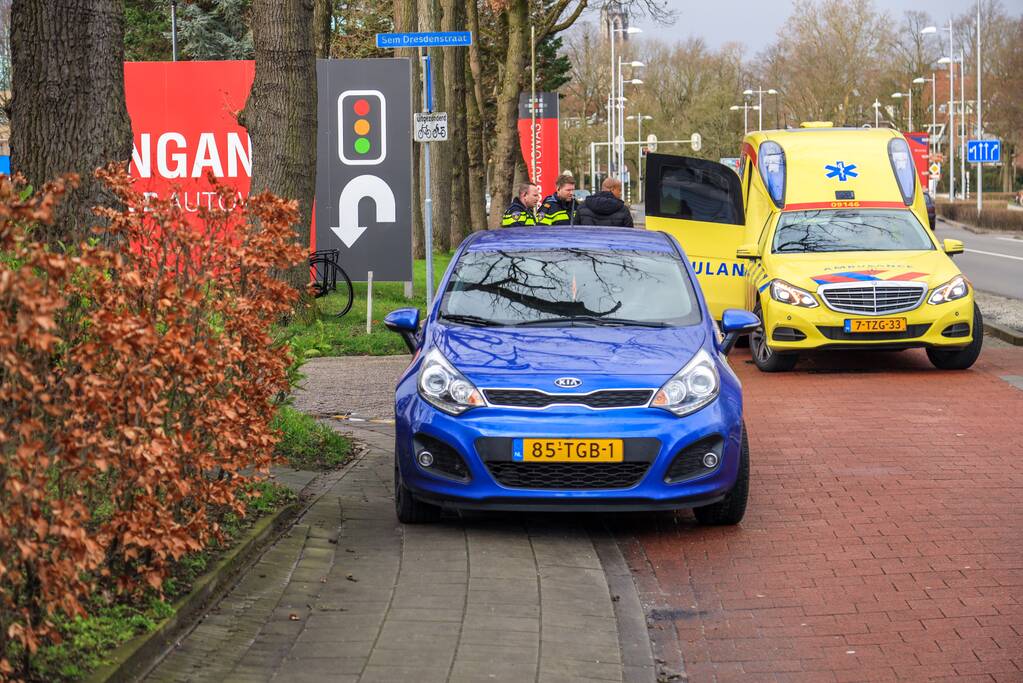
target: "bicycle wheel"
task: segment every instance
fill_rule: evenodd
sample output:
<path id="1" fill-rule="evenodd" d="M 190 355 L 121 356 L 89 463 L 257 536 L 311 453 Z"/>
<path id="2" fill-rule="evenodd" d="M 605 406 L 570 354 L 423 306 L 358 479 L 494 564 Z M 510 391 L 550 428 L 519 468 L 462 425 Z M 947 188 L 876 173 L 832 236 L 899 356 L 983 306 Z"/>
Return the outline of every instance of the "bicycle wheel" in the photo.
<path id="1" fill-rule="evenodd" d="M 352 307 L 354 300 L 354 292 L 351 280 L 346 272 L 339 266 L 335 264 L 336 287 L 335 287 L 344 301 L 344 305 L 336 317 L 342 317 L 348 313 Z"/>
<path id="2" fill-rule="evenodd" d="M 315 257 L 310 259 L 310 265 L 312 281 L 312 286 L 315 298 L 320 298 L 326 295 L 334 288 L 336 281 L 336 271 L 338 267 L 328 259 L 320 257 Z"/>

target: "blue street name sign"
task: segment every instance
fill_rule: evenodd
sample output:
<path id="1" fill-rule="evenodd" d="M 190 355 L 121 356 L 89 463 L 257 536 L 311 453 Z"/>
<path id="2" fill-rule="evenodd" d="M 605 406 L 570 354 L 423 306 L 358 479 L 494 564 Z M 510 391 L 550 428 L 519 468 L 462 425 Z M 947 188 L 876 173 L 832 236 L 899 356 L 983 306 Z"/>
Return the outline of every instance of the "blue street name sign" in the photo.
<path id="1" fill-rule="evenodd" d="M 1001 144 L 1000 140 L 967 140 L 967 163 L 998 163 L 1001 159 Z"/>
<path id="2" fill-rule="evenodd" d="M 447 47 L 470 46 L 472 42 L 472 33 L 468 31 L 457 31 L 453 32 L 388 33 L 376 34 L 376 47 L 381 48 Z"/>

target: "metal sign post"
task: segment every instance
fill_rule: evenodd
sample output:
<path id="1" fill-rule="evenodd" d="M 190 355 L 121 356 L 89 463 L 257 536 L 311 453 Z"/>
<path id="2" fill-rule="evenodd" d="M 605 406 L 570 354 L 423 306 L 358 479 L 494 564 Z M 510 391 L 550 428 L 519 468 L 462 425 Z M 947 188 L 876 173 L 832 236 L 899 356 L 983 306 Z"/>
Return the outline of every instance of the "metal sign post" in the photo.
<path id="1" fill-rule="evenodd" d="M 430 47 L 466 47 L 472 45 L 472 33 L 468 31 L 457 31 L 453 32 L 433 32 L 376 34 L 376 44 L 378 48 L 388 48 L 392 49 L 418 47 L 422 50 L 421 58 L 424 64 L 423 73 L 424 84 L 423 95 L 423 109 L 426 114 L 432 114 L 432 85 L 431 62 L 428 51 Z M 439 135 L 439 129 L 435 127 L 431 130 L 437 131 L 438 135 L 420 136 L 418 130 L 413 131 L 413 136 L 424 145 L 424 233 L 426 264 L 426 304 L 428 312 L 433 300 L 433 236 L 430 161 L 430 140 L 438 141 L 447 139 L 446 114 L 443 114 L 443 139 Z M 430 123 L 436 126 L 440 122 L 439 118 L 430 119 Z"/>
<path id="2" fill-rule="evenodd" d="M 424 187 L 425 191 L 424 214 L 424 220 L 426 272 L 425 285 L 427 314 L 433 299 L 433 263 L 432 254 L 433 246 L 432 223 L 432 204 L 430 162 L 430 141 L 424 143 Z M 428 48 L 423 48 L 424 74 L 425 86 L 423 91 L 424 97 L 423 108 L 426 113 L 432 113 L 432 85 L 431 62 L 428 52 Z"/>

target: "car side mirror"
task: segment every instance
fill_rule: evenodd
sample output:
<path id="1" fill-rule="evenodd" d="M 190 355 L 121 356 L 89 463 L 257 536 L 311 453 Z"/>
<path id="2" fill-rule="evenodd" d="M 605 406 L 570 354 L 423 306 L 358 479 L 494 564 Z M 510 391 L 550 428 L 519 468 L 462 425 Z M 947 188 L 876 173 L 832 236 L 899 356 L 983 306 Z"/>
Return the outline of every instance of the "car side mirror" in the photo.
<path id="1" fill-rule="evenodd" d="M 731 351 L 739 337 L 757 329 L 762 325 L 759 317 L 753 313 L 742 309 L 727 309 L 722 313 L 721 329 L 725 335 L 719 346 L 721 352 L 726 355 Z"/>
<path id="2" fill-rule="evenodd" d="M 943 240 L 943 248 L 946 254 L 951 256 L 964 253 L 964 245 L 962 241 L 954 239 L 946 239 Z"/>
<path id="3" fill-rule="evenodd" d="M 418 332 L 420 324 L 420 311 L 416 308 L 403 308 L 388 313 L 384 320 L 384 324 L 390 331 L 400 334 L 410 353 L 414 353 L 418 345 Z"/>
<path id="4" fill-rule="evenodd" d="M 739 259 L 745 259 L 750 260 L 759 259 L 761 256 L 760 247 L 756 244 L 747 244 L 737 247 L 736 256 Z"/>

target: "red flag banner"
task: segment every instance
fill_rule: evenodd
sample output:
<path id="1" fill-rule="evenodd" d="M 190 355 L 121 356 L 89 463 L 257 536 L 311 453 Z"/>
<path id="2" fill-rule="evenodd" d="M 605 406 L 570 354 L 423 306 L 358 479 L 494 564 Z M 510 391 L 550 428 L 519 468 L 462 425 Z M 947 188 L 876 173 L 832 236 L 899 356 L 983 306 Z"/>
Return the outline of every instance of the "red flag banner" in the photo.
<path id="1" fill-rule="evenodd" d="M 904 133 L 904 137 L 907 139 L 919 178 L 921 186 L 925 189 L 929 187 L 929 137 L 927 133 L 923 132 L 916 132 L 914 133 Z"/>
<path id="2" fill-rule="evenodd" d="M 247 196 L 251 182 L 252 150 L 248 132 L 237 121 L 237 115 L 243 109 L 254 79 L 254 61 L 125 62 L 125 88 L 127 107 L 132 124 L 134 146 L 129 172 L 137 180 L 136 188 L 147 195 L 173 199 L 190 215 L 196 215 L 200 207 L 213 208 L 219 200 L 206 179 L 210 171 L 219 181 L 235 190 L 239 198 Z"/>
<path id="3" fill-rule="evenodd" d="M 535 176 L 534 181 L 539 183 L 543 197 L 555 191 L 555 182 L 560 172 L 559 143 L 559 104 L 557 92 L 537 93 L 535 102 L 531 101 L 529 93 L 520 93 L 518 110 L 519 114 L 518 127 L 520 146 L 528 174 Z M 532 112 L 535 107 L 536 113 L 536 162 L 535 173 L 532 168 L 533 160 Z"/>

